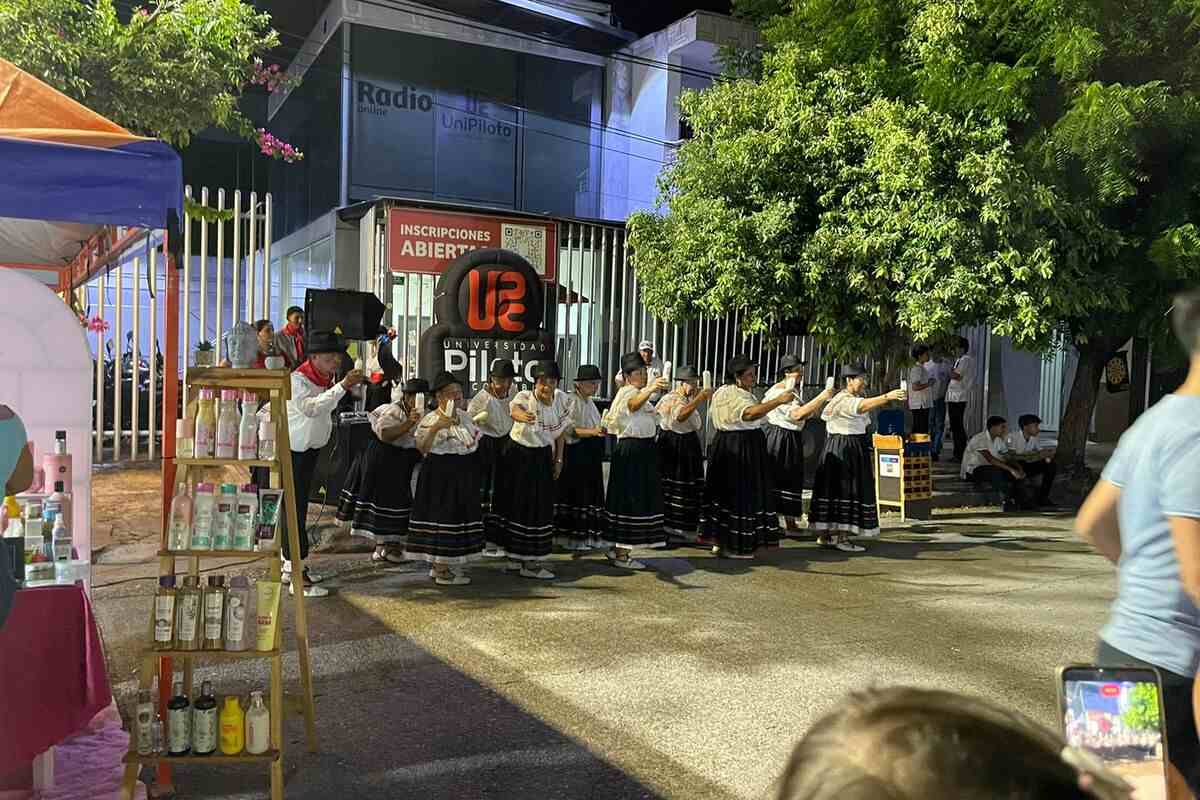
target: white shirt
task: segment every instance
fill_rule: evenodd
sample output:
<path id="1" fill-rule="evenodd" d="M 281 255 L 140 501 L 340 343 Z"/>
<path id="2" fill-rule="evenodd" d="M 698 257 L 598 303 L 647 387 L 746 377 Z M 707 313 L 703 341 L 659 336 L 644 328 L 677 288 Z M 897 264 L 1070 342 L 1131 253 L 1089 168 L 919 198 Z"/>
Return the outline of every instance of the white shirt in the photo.
<path id="1" fill-rule="evenodd" d="M 298 370 L 291 374 L 291 396 L 286 405 L 291 450 L 298 452 L 325 447 L 331 437 L 333 429 L 332 412 L 345 393 L 345 389 L 339 381 L 326 390 L 312 382 Z"/>
<path id="2" fill-rule="evenodd" d="M 456 408 L 455 415 L 459 424 L 438 431 L 429 450 L 429 454 L 446 455 L 465 455 L 475 452 L 482 434 L 466 412 Z M 436 409 L 425 415 L 414 434 L 414 439 L 422 439 L 438 420 Z"/>
<path id="3" fill-rule="evenodd" d="M 931 387 L 933 401 L 945 400 L 948 388 L 949 378 L 949 367 L 940 359 L 932 359 L 924 365 L 925 369 L 933 383 Z"/>
<path id="4" fill-rule="evenodd" d="M 571 424 L 565 433 L 567 445 L 576 443 L 581 440 L 574 432 L 576 428 L 593 429 L 601 427 L 601 415 L 594 401 L 591 397 L 585 398 L 576 392 L 567 394 L 571 416 Z"/>
<path id="5" fill-rule="evenodd" d="M 382 432 L 392 428 L 398 428 L 408 420 L 408 411 L 398 403 L 392 403 L 378 407 L 367 414 L 373 433 L 382 440 Z M 395 447 L 411 449 L 417 448 L 414 433 L 417 426 L 414 425 L 406 432 L 397 438 L 385 443 Z"/>
<path id="6" fill-rule="evenodd" d="M 511 402 L 512 406 L 535 414 L 537 420 L 532 423 L 514 422 L 509 436 L 514 442 L 530 448 L 540 448 L 552 445 L 572 424 L 570 401 L 564 392 L 556 390 L 549 405 L 543 404 L 535 395 L 531 388 L 517 393 Z"/>
<path id="7" fill-rule="evenodd" d="M 821 418 L 826 424 L 827 434 L 846 435 L 860 435 L 865 434 L 870 420 L 869 414 L 860 411 L 864 398 L 853 395 L 843 391 L 830 400 L 822 411 Z"/>
<path id="8" fill-rule="evenodd" d="M 710 413 L 714 426 L 721 431 L 738 431 L 759 429 L 766 424 L 766 417 L 748 421 L 743 418 L 745 411 L 758 403 L 752 393 L 735 384 L 728 384 L 715 391 L 710 406 Z"/>
<path id="9" fill-rule="evenodd" d="M 910 409 L 917 410 L 928 409 L 932 407 L 932 385 L 923 390 L 916 389 L 915 385 L 930 383 L 932 378 L 924 365 L 917 363 L 912 366 L 908 373 L 908 404 Z"/>
<path id="10" fill-rule="evenodd" d="M 680 421 L 679 416 L 684 407 L 692 401 L 676 391 L 668 394 L 657 404 L 656 411 L 659 419 L 659 423 L 663 430 L 668 430 L 678 434 L 688 434 L 698 432 L 702 426 L 702 419 L 698 409 L 693 411 L 686 420 Z"/>
<path id="11" fill-rule="evenodd" d="M 798 431 L 804 427 L 806 420 L 795 422 L 790 417 L 791 412 L 801 407 L 800 401 L 793 396 L 793 400 L 770 411 L 766 417 L 768 424 L 787 430 Z M 764 396 L 764 402 L 772 400 L 784 394 L 793 391 L 788 389 L 784 381 L 771 387 Z"/>
<path id="12" fill-rule="evenodd" d="M 989 464 L 980 451 L 988 451 L 996 458 L 1001 460 L 1008 451 L 1008 443 L 1000 438 L 993 438 L 988 431 L 984 430 L 974 436 L 968 441 L 960 471 L 960 477 L 967 478 L 976 468 Z"/>
<path id="13" fill-rule="evenodd" d="M 1040 440 L 1040 436 L 1035 436 L 1030 438 L 1026 438 L 1022 430 L 1010 435 L 1007 444 L 1010 451 L 1019 455 L 1040 454 L 1041 449 Z"/>
<path id="14" fill-rule="evenodd" d="M 657 433 L 657 424 L 655 411 L 650 401 L 645 402 L 635 412 L 629 409 L 629 401 L 642 391 L 632 386 L 626 385 L 619 390 L 610 409 L 610 417 L 615 423 L 618 439 L 633 438 L 654 438 Z"/>
<path id="15" fill-rule="evenodd" d="M 974 359 L 969 355 L 963 355 L 956 362 L 953 370 L 961 375 L 961 379 L 950 379 L 946 397 L 947 402 L 968 402 L 970 393 L 974 385 Z"/>
<path id="16" fill-rule="evenodd" d="M 474 419 L 477 415 L 486 412 L 487 417 L 476 424 L 484 435 L 497 438 L 509 435 L 514 423 L 510 415 L 511 389 L 509 396 L 502 399 L 494 397 L 486 388 L 479 391 L 470 401 L 467 408 L 468 414 Z"/>

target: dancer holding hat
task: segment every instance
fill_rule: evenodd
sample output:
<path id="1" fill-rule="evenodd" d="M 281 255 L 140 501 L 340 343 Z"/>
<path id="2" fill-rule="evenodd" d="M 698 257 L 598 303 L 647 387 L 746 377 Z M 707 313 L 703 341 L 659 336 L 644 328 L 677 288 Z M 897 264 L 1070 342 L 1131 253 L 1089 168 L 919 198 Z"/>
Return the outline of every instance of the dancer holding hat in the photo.
<path id="1" fill-rule="evenodd" d="M 781 357 L 779 366 L 780 380 L 766 392 L 764 399 L 769 401 L 781 396 L 791 396 L 791 400 L 769 412 L 764 430 L 775 486 L 775 508 L 783 526 L 790 531 L 799 531 L 803 514 L 804 466 L 802 430 L 806 420 L 818 412 L 834 393 L 827 388 L 806 404 L 800 403 L 800 390 L 802 386 L 804 361 L 796 355 L 788 354 Z"/>
<path id="2" fill-rule="evenodd" d="M 438 585 L 464 585 L 472 582 L 465 572 L 465 565 L 480 555 L 484 541 L 480 498 L 480 475 L 474 458 L 482 434 L 464 409 L 461 384 L 451 372 L 443 371 L 436 376 L 431 387 L 436 406 L 423 417 L 415 433 L 416 446 L 425 456 L 419 473 L 405 550 L 405 558 L 428 561 L 432 564 L 431 576 Z"/>
<path id="3" fill-rule="evenodd" d="M 658 436 L 657 445 L 665 508 L 665 528 L 668 534 L 690 541 L 695 541 L 698 533 L 704 486 L 703 456 L 699 432 L 704 422 L 697 410 L 702 403 L 712 395 L 711 389 L 699 389 L 699 376 L 692 366 L 681 366 L 675 374 L 676 389 L 663 397 L 656 407 L 661 431 Z"/>
<path id="4" fill-rule="evenodd" d="M 489 539 L 500 543 L 509 559 L 508 570 L 518 572 L 522 577 L 547 580 L 556 576 L 541 563 L 553 551 L 555 484 L 563 465 L 564 432 L 572 425 L 569 403 L 565 394 L 557 390 L 560 374 L 557 362 L 543 359 L 533 368 L 534 388 L 517 392 L 510 405 L 510 414 L 514 422 L 509 436 L 511 441 L 502 456 L 498 470 L 492 516 L 489 521 Z"/>
<path id="5" fill-rule="evenodd" d="M 495 359 L 490 367 L 487 384 L 470 401 L 466 410 L 482 433 L 477 454 L 477 462 L 481 475 L 481 496 L 482 510 L 485 523 L 485 537 L 494 528 L 490 523 L 497 470 L 502 460 L 502 455 L 510 442 L 509 435 L 514 423 L 509 411 L 515 370 L 510 359 Z M 487 539 L 484 555 L 490 557 L 502 557 L 504 552 L 499 543 Z"/>
<path id="6" fill-rule="evenodd" d="M 850 536 L 873 538 L 879 536 L 879 523 L 870 445 L 866 432 L 870 420 L 869 412 L 891 402 L 905 399 L 907 393 L 900 389 L 871 398 L 864 397 L 868 384 L 866 371 L 860 366 L 850 366 L 842 369 L 843 389 L 824 408 L 821 415 L 826 424 L 827 435 L 817 468 L 809 517 L 809 529 L 818 532 L 818 545 L 846 552 L 862 552 L 865 548 L 849 541 Z"/>
<path id="7" fill-rule="evenodd" d="M 717 431 L 710 450 L 709 465 L 706 477 L 704 511 L 707 537 L 716 542 L 714 552 L 725 557 L 750 559 L 759 547 L 778 545 L 781 536 L 776 517 L 774 498 L 774 477 L 766 446 L 766 439 L 762 429 L 770 412 L 792 401 L 790 392 L 759 403 L 750 391 L 756 382 L 756 367 L 745 355 L 738 355 L 729 362 L 726 375 L 727 384 L 716 391 L 709 411 Z"/>
<path id="8" fill-rule="evenodd" d="M 645 565 L 631 557 L 635 547 L 660 547 L 665 546 L 664 507 L 655 442 L 657 423 L 650 397 L 668 388 L 668 383 L 662 376 L 648 382 L 647 367 L 641 354 L 633 352 L 622 355 L 621 364 L 624 384 L 615 397 L 606 417 L 609 430 L 617 435 L 618 441 L 612 457 L 606 503 L 607 531 L 602 543 L 609 548 L 608 557 L 614 565 L 628 569 L 642 569 Z"/>
<path id="9" fill-rule="evenodd" d="M 600 546 L 604 527 L 605 493 L 603 473 L 604 437 L 600 413 L 592 397 L 598 392 L 602 378 L 599 368 L 594 365 L 581 365 L 576 375 L 572 391 L 569 395 L 571 420 L 564 437 L 563 465 L 556 488 L 555 524 L 559 532 L 555 542 L 568 551 L 585 551 Z"/>
<path id="10" fill-rule="evenodd" d="M 370 559 L 377 563 L 403 563 L 402 551 L 412 508 L 411 477 L 422 456 L 417 449 L 414 433 L 425 412 L 415 406 L 416 394 L 429 392 L 429 383 L 423 379 L 413 378 L 393 390 L 392 402 L 379 406 L 368 413 L 372 434 L 360 458 L 356 460 L 340 496 L 336 516 L 339 521 L 349 523 L 351 535 L 372 539 L 377 545 Z"/>

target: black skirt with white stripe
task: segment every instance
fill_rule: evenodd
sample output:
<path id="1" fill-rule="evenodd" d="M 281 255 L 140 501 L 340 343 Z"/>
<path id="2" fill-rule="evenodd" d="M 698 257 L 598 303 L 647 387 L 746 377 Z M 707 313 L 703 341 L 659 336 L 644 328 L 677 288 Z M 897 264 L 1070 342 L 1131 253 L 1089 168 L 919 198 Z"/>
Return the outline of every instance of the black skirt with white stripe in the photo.
<path id="1" fill-rule="evenodd" d="M 761 429 L 717 431 L 711 447 L 704 496 L 704 522 L 706 535 L 728 553 L 748 556 L 761 547 L 778 545 L 783 535 L 776 516 L 774 497 L 774 482 L 764 434 Z"/>
<path id="2" fill-rule="evenodd" d="M 481 478 L 481 502 L 485 519 L 491 509 L 495 487 L 495 476 L 504 452 L 512 442 L 509 436 L 494 437 L 486 434 L 481 434 L 476 453 L 476 460 Z"/>
<path id="3" fill-rule="evenodd" d="M 430 454 L 422 460 L 405 551 L 406 558 L 444 564 L 463 564 L 478 557 L 483 548 L 483 524 L 479 502 L 480 484 L 479 473 L 473 453 L 464 455 Z"/>
<path id="4" fill-rule="evenodd" d="M 655 440 L 651 438 L 630 438 L 619 439 L 612 455 L 606 503 L 606 530 L 601 542 L 603 546 L 640 547 L 648 548 L 666 546 L 664 527 L 664 505 Z"/>
<path id="5" fill-rule="evenodd" d="M 411 483 L 413 469 L 422 459 L 416 448 L 400 448 L 385 443 L 372 435 L 363 452 L 355 462 L 340 495 L 336 516 L 339 521 L 350 523 L 351 534 L 371 539 L 380 545 L 397 545 L 402 543 L 407 534 L 413 502 Z"/>
<path id="6" fill-rule="evenodd" d="M 605 493 L 603 473 L 603 459 L 605 442 L 603 437 L 589 437 L 565 446 L 563 467 L 556 488 L 555 524 L 559 532 L 555 542 L 562 546 L 598 546 L 603 535 L 605 519 Z"/>
<path id="7" fill-rule="evenodd" d="M 489 517 L 487 539 L 503 548 L 511 560 L 541 560 L 550 554 L 553 546 L 555 490 L 553 447 L 547 446 L 534 449 L 512 441 L 505 449 L 498 465 L 492 513 Z"/>
<path id="8" fill-rule="evenodd" d="M 856 435 L 831 434 L 826 439 L 815 477 L 812 501 L 809 513 L 809 529 L 819 533 L 832 532 L 853 536 L 862 535 L 879 535 L 879 523 L 873 470 L 871 460 L 871 451 L 866 434 Z"/>
<path id="9" fill-rule="evenodd" d="M 775 484 L 775 506 L 778 514 L 799 518 L 804 514 L 803 502 L 804 478 L 803 433 L 799 430 L 794 430 L 780 426 L 767 424 L 765 428 L 766 445 Z"/>
<path id="10" fill-rule="evenodd" d="M 679 433 L 663 429 L 659 434 L 657 442 L 660 474 L 662 481 L 665 511 L 665 527 L 668 532 L 694 540 L 699 528 L 704 487 L 704 474 L 703 457 L 699 435 L 695 432 Z"/>

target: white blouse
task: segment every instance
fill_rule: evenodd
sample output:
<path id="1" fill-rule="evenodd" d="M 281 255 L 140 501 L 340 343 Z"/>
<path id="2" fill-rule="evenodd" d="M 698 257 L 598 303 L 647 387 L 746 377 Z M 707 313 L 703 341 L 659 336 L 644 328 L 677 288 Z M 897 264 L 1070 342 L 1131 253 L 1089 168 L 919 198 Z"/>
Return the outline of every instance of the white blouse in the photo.
<path id="1" fill-rule="evenodd" d="M 464 410 L 456 410 L 455 414 L 458 424 L 438 431 L 428 453 L 440 455 L 466 455 L 476 451 L 482 433 Z M 413 438 L 422 439 L 438 420 L 436 408 L 422 419 Z"/>
<path id="2" fill-rule="evenodd" d="M 367 414 L 373 433 L 382 440 L 382 432 L 387 429 L 398 428 L 407 421 L 408 413 L 399 403 L 391 403 L 376 408 Z M 395 447 L 412 449 L 417 447 L 414 432 L 418 426 L 414 425 L 405 433 L 399 437 L 385 444 Z"/>
<path id="3" fill-rule="evenodd" d="M 601 415 L 594 401 L 590 398 L 585 398 L 577 393 L 567 393 L 571 418 L 571 423 L 566 432 L 566 443 L 571 445 L 581 440 L 574 432 L 574 428 L 595 429 L 601 427 Z"/>
<path id="4" fill-rule="evenodd" d="M 676 391 L 666 395 L 659 403 L 656 408 L 660 426 L 664 429 L 680 434 L 696 433 L 702 426 L 702 420 L 698 409 L 694 411 L 686 420 L 680 421 L 679 416 L 683 409 L 691 400 Z"/>
<path id="5" fill-rule="evenodd" d="M 508 436 L 514 424 L 510 415 L 511 389 L 509 396 L 502 399 L 494 397 L 486 388 L 479 391 L 470 401 L 467 408 L 467 413 L 473 418 L 486 411 L 487 417 L 477 424 L 483 434 L 495 438 Z"/>
<path id="6" fill-rule="evenodd" d="M 632 386 L 626 385 L 621 388 L 614 399 L 610 413 L 618 433 L 618 439 L 635 438 L 654 438 L 657 434 L 657 424 L 655 411 L 650 401 L 645 402 L 635 411 L 630 411 L 629 401 L 642 391 Z"/>
<path id="7" fill-rule="evenodd" d="M 710 408 L 711 419 L 719 431 L 739 431 L 760 429 L 766 422 L 766 417 L 748 421 L 743 418 L 745 411 L 758 403 L 752 393 L 735 384 L 728 384 L 718 389 L 713 396 Z"/>
<path id="8" fill-rule="evenodd" d="M 827 434 L 850 435 L 858 435 L 865 434 L 870 420 L 869 414 L 859 411 L 864 399 L 843 391 L 830 400 L 823 410 L 821 416 L 826 424 Z"/>
<path id="9" fill-rule="evenodd" d="M 792 431 L 799 431 L 804 427 L 805 419 L 795 423 L 789 416 L 792 411 L 801 407 L 800 401 L 793 396 L 793 400 L 770 411 L 766 417 L 768 424 Z M 771 387 L 764 396 L 764 403 L 792 391 L 786 387 L 786 383 L 780 383 Z"/>
<path id="10" fill-rule="evenodd" d="M 553 445 L 555 441 L 572 423 L 569 402 L 566 394 L 556 390 L 551 403 L 546 405 L 536 398 L 533 389 L 520 391 L 512 400 L 512 406 L 534 413 L 537 419 L 532 423 L 514 422 L 509 436 L 513 441 L 530 448 L 539 448 Z"/>

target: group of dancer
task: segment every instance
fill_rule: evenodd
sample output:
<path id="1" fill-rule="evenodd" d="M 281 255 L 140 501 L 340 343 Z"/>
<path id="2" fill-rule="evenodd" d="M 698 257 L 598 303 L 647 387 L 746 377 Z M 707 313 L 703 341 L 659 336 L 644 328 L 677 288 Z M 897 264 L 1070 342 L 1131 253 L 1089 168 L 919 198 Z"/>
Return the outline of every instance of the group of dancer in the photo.
<path id="1" fill-rule="evenodd" d="M 864 370 L 844 368 L 839 392 L 831 386 L 805 403 L 798 394 L 804 363 L 794 355 L 782 358 L 779 380 L 759 402 L 751 392 L 758 379 L 755 365 L 742 355 L 729 362 L 725 384 L 713 393 L 693 367 L 683 366 L 668 381 L 637 351 L 622 356 L 619 390 L 603 416 L 594 401 L 604 377 L 595 365 L 581 365 L 566 392 L 557 362 L 546 360 L 534 365 L 532 387 L 515 392 L 513 363 L 499 358 L 490 367 L 487 384 L 466 403 L 461 382 L 450 372 L 440 372 L 431 382 L 409 378 L 368 414 L 373 436 L 352 468 L 339 499 L 337 518 L 376 543 L 373 560 L 394 563 L 417 560 L 431 564 L 430 577 L 439 585 L 467 585 L 466 564 L 482 555 L 507 560 L 506 569 L 527 579 L 555 579 L 546 561 L 556 546 L 574 553 L 601 551 L 616 569 L 644 569 L 634 551 L 663 547 L 673 540 L 701 544 L 728 558 L 751 559 L 757 550 L 779 544 L 786 531 L 799 532 L 803 523 L 804 462 L 802 432 L 805 420 L 820 413 L 829 431 L 817 470 L 807 525 L 824 547 L 853 552 L 864 549 L 850 539 L 879 535 L 874 483 L 866 435 L 869 411 L 905 396 L 899 391 L 867 399 Z M 706 402 L 714 434 L 705 471 L 702 409 Z M 607 435 L 616 436 L 606 490 L 603 467 Z"/>

